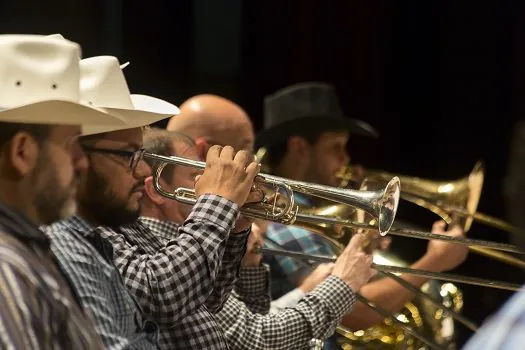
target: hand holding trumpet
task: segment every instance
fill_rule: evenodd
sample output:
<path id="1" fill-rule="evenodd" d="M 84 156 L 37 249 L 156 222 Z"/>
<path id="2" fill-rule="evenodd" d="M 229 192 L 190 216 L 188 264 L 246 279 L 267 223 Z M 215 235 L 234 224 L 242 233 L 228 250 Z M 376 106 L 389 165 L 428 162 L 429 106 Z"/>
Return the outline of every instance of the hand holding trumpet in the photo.
<path id="1" fill-rule="evenodd" d="M 254 158 L 249 156 L 248 152 L 244 151 L 235 152 L 231 146 L 227 146 L 223 147 L 215 145 L 210 148 L 207 154 L 206 167 L 202 175 L 196 178 L 195 187 L 195 192 L 197 197 L 204 194 L 214 194 L 227 199 L 237 204 L 240 209 L 248 200 L 255 176 L 259 173 L 260 165 L 252 161 Z M 253 201 L 258 200 L 254 197 Z"/>
<path id="2" fill-rule="evenodd" d="M 332 275 L 336 276 L 342 279 L 354 292 L 358 292 L 369 280 L 373 276 L 375 271 L 372 268 L 372 256 L 365 253 L 362 249 L 366 237 L 362 234 L 355 234 L 350 241 L 343 252 L 336 261 L 332 273 Z"/>

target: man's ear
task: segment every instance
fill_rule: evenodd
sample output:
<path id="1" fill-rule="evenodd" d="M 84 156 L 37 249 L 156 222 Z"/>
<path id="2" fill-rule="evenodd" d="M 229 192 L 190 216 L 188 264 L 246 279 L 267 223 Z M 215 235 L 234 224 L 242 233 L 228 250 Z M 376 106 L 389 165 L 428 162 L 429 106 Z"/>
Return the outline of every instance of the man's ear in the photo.
<path id="1" fill-rule="evenodd" d="M 153 180 L 153 178 L 154 177 L 150 176 L 145 179 L 145 192 L 147 196 L 150 201 L 157 205 L 163 205 L 165 202 L 166 198 L 159 194 L 154 187 Z"/>
<path id="2" fill-rule="evenodd" d="M 6 149 L 6 161 L 17 175 L 21 177 L 27 176 L 35 167 L 41 150 L 36 140 L 27 132 L 17 132 L 8 143 Z"/>
<path id="3" fill-rule="evenodd" d="M 210 147 L 209 143 L 204 139 L 204 138 L 200 137 L 196 139 L 195 140 L 196 148 L 198 156 L 200 160 L 205 161 L 207 157 L 207 153 Z"/>

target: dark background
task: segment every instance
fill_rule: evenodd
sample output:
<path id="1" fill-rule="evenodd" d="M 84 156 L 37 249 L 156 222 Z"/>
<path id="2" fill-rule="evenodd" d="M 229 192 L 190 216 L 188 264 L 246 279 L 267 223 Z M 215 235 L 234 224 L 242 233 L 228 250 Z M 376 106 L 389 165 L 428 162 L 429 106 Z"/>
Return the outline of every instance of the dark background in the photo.
<path id="1" fill-rule="evenodd" d="M 345 112 L 369 122 L 382 132 L 379 140 L 353 140 L 350 146 L 353 161 L 374 168 L 438 179 L 456 179 L 467 175 L 478 159 L 484 160 L 486 168 L 485 184 L 479 208 L 483 212 L 505 218 L 502 184 L 506 170 L 509 139 L 514 121 L 524 116 L 525 98 L 525 5 L 523 1 L 486 1 L 428 0 L 424 1 L 376 0 L 331 1 L 235 0 L 152 0 L 148 1 L 126 0 L 0 0 L 0 33 L 60 34 L 83 45 L 83 57 L 106 54 L 118 56 L 122 62 L 132 61 L 125 71 L 131 90 L 136 93 L 146 93 L 178 103 L 197 93 L 215 93 L 234 100 L 249 112 L 257 129 L 262 128 L 262 100 L 265 95 L 289 84 L 310 80 L 326 81 L 336 85 Z M 512 293 L 486 288 L 461 285 L 465 297 L 464 314 L 480 323 L 506 300 Z M 521 271 L 471 253 L 466 263 L 453 272 L 481 277 L 523 283 Z M 477 224 L 468 235 L 472 237 L 507 242 L 508 235 Z M 415 222 L 429 227 L 434 217 L 407 207 L 399 211 Z M 397 239 L 392 249 L 410 246 L 414 256 L 424 252 L 425 243 Z M 461 343 L 471 334 L 460 327 Z"/>

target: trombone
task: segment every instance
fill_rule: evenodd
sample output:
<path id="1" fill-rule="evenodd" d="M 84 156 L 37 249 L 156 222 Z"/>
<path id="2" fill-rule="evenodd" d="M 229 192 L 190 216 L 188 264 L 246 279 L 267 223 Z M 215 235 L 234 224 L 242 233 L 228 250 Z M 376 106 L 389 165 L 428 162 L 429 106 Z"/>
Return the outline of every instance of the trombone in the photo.
<path id="1" fill-rule="evenodd" d="M 391 178 L 383 189 L 373 191 L 345 189 L 292 180 L 272 175 L 258 174 L 254 182 L 254 187 L 266 194 L 261 202 L 245 204 L 240 210 L 247 216 L 289 225 L 294 223 L 305 224 L 332 224 L 361 229 L 374 230 L 383 236 L 389 233 L 403 235 L 416 238 L 444 240 L 461 244 L 488 247 L 505 251 L 522 252 L 516 247 L 511 245 L 479 240 L 453 238 L 448 236 L 410 230 L 391 229 L 396 216 L 400 195 L 400 181 L 398 177 Z M 295 203 L 294 192 L 307 194 L 363 210 L 375 219 L 377 225 L 370 225 L 332 217 L 327 215 L 314 215 L 301 212 L 299 206 Z M 153 168 L 153 183 L 157 192 L 163 196 L 190 205 L 196 203 L 195 189 L 180 188 L 170 191 L 164 189 L 160 183 L 161 174 L 167 165 L 180 165 L 202 169 L 206 169 L 206 163 L 173 156 L 162 156 L 146 152 L 143 157 L 155 161 Z M 452 275 L 385 265 L 374 265 L 374 268 L 385 273 L 406 273 L 444 280 L 449 279 L 454 281 L 505 289 L 517 290 L 520 286 L 502 282 L 487 281 L 470 277 Z M 274 253 L 282 253 L 289 256 L 295 253 L 283 251 Z M 268 195 L 265 190 L 268 186 L 272 190 Z M 303 258 L 311 259 L 311 256 L 303 256 Z M 409 328 L 407 331 L 414 332 Z"/>
<path id="2" fill-rule="evenodd" d="M 393 177 L 384 188 L 377 190 L 360 190 L 346 189 L 303 182 L 265 174 L 258 174 L 255 179 L 255 189 L 264 191 L 265 195 L 261 202 L 245 204 L 241 210 L 246 216 L 280 223 L 288 225 L 295 224 L 328 224 L 357 229 L 362 229 L 376 231 L 383 236 L 389 234 L 428 240 L 441 240 L 469 246 L 485 247 L 497 250 L 524 254 L 525 252 L 513 245 L 475 239 L 461 238 L 421 231 L 397 228 L 391 228 L 397 212 L 400 195 L 400 181 L 398 177 Z M 294 192 L 310 195 L 357 208 L 369 214 L 375 219 L 377 226 L 336 217 L 303 213 L 295 202 Z M 168 164 L 187 166 L 202 169 L 206 169 L 206 163 L 181 157 L 156 155 L 146 152 L 143 157 L 156 161 L 153 171 L 153 183 L 157 192 L 163 196 L 183 203 L 192 205 L 196 203 L 195 190 L 186 188 L 177 188 L 172 191 L 165 190 L 160 183 L 162 171 Z M 272 187 L 272 191 L 267 195 L 263 189 L 266 185 Z M 281 192 L 286 195 L 283 203 Z"/>

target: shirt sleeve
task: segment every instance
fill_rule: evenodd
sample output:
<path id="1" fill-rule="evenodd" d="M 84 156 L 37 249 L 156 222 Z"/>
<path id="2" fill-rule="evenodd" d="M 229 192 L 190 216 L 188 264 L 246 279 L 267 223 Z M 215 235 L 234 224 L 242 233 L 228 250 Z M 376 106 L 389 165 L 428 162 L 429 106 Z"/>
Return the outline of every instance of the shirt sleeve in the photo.
<path id="1" fill-rule="evenodd" d="M 271 298 L 270 293 L 269 268 L 268 265 L 263 264 L 255 267 L 242 267 L 240 270 L 240 276 L 235 285 L 236 298 L 243 302 L 250 311 L 254 313 L 265 314 L 269 312 Z"/>
<path id="2" fill-rule="evenodd" d="M 308 349 L 308 343 L 312 338 L 321 339 L 326 339 L 334 333 L 344 314 L 350 311 L 356 300 L 354 292 L 338 277 L 330 276 L 302 299 L 294 308 L 287 308 L 275 314 L 264 315 L 251 313 L 242 302 L 235 298 L 229 298 L 223 309 L 217 316 L 218 322 L 225 334 L 227 341 L 232 349 Z"/>
<path id="3" fill-rule="evenodd" d="M 239 276 L 240 263 L 246 251 L 247 240 L 250 233 L 250 228 L 248 230 L 230 235 L 227 240 L 221 264 L 218 271 L 213 290 L 206 302 L 206 306 L 210 312 L 218 312 L 223 306 L 226 300 L 230 295 L 235 283 Z"/>
<path id="4" fill-rule="evenodd" d="M 130 245 L 123 235 L 113 235 L 103 231 L 98 233 L 110 240 L 114 250 L 114 261 L 122 276 L 126 285 L 139 303 L 145 315 L 152 318 L 160 325 L 171 326 L 199 308 L 204 304 L 212 292 L 230 231 L 234 228 L 240 210 L 235 203 L 215 195 L 204 195 L 199 197 L 185 223 L 177 228 L 178 233 L 161 248 L 153 254 L 148 254 L 140 245 Z"/>

